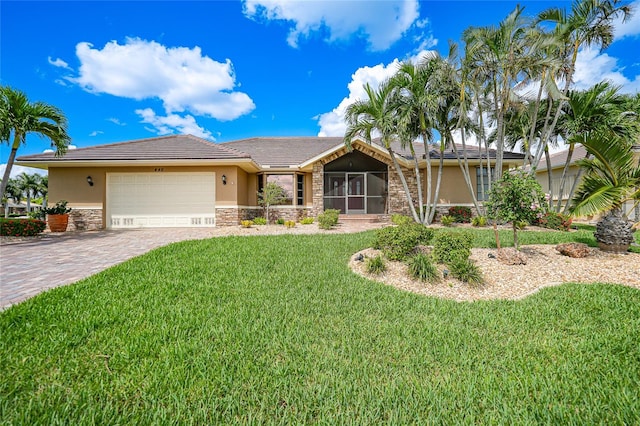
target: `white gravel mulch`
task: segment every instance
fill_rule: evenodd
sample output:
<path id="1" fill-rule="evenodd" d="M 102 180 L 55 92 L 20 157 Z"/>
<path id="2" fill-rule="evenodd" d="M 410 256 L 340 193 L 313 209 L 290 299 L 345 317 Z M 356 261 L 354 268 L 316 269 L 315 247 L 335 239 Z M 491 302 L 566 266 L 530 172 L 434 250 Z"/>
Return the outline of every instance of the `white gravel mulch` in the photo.
<path id="1" fill-rule="evenodd" d="M 562 255 L 555 250 L 555 245 L 527 245 L 520 248 L 527 258 L 527 264 L 514 266 L 501 264 L 497 259 L 488 257 L 490 253 L 497 255 L 497 249 L 472 249 L 471 259 L 481 268 L 485 283 L 478 285 L 470 285 L 449 277 L 437 283 L 429 283 L 414 279 L 409 276 L 406 265 L 400 262 L 386 260 L 386 271 L 379 275 L 374 275 L 366 273 L 366 262 L 355 260 L 359 253 L 369 258 L 377 256 L 380 252 L 371 248 L 355 253 L 350 262 L 350 266 L 353 271 L 369 279 L 391 285 L 399 289 L 426 295 L 461 301 L 504 299 L 517 300 L 530 295 L 545 287 L 558 285 L 569 282 L 592 283 L 596 282 L 621 284 L 640 289 L 640 254 L 629 253 L 625 254 L 609 254 L 596 249 L 591 249 L 591 254 L 585 258 L 573 258 Z"/>

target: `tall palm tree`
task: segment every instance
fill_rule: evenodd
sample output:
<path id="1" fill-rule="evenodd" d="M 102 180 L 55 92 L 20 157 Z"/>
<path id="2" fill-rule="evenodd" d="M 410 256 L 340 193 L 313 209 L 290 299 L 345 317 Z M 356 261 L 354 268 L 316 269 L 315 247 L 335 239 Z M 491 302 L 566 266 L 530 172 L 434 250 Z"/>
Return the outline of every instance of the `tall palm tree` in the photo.
<path id="1" fill-rule="evenodd" d="M 18 183 L 16 179 L 9 179 L 7 183 L 5 193 L 2 198 L 5 208 L 5 213 L 4 211 L 5 218 L 8 217 L 9 209 L 8 198 L 11 198 L 15 204 L 19 204 L 22 200 L 23 192 Z"/>
<path id="2" fill-rule="evenodd" d="M 32 198 L 36 198 L 40 182 L 40 175 L 36 174 L 29 174 L 23 171 L 17 178 L 17 182 L 20 188 L 25 196 L 27 203 L 27 213 L 31 212 L 31 202 Z"/>
<path id="3" fill-rule="evenodd" d="M 345 116 L 347 127 L 344 138 L 345 145 L 350 148 L 352 140 L 357 137 L 361 137 L 366 142 L 371 144 L 374 136 L 379 133 L 383 147 L 387 150 L 404 189 L 412 216 L 417 223 L 420 219 L 415 208 L 414 202 L 405 177 L 392 146 L 393 140 L 398 139 L 398 120 L 395 100 L 393 96 L 394 88 L 388 81 L 384 81 L 376 91 L 367 83 L 364 87 L 368 99 L 359 100 L 352 104 L 346 109 Z"/>
<path id="4" fill-rule="evenodd" d="M 8 144 L 11 148 L 4 175 L 0 184 L 0 197 L 4 194 L 17 152 L 20 146 L 25 143 L 28 134 L 33 133 L 50 140 L 58 156 L 65 154 L 71 138 L 67 133 L 67 120 L 63 112 L 58 108 L 42 102 L 30 102 L 25 94 L 8 86 L 0 86 L 0 142 Z"/>
<path id="5" fill-rule="evenodd" d="M 48 187 L 48 176 L 46 175 L 41 177 L 39 180 L 37 191 L 37 196 L 43 197 L 42 198 L 42 209 L 45 209 L 47 207 Z"/>
<path id="6" fill-rule="evenodd" d="M 564 112 L 560 117 L 558 124 L 558 130 L 568 147 L 567 155 L 560 183 L 558 202 L 556 206 L 556 211 L 560 211 L 568 173 L 571 163 L 576 144 L 584 143 L 591 133 L 607 130 L 610 134 L 628 140 L 634 132 L 638 118 L 635 114 L 625 110 L 626 97 L 618 92 L 620 88 L 606 81 L 598 83 L 585 91 L 570 91 L 568 100 L 564 108 Z M 581 173 L 580 170 L 567 199 L 571 199 Z M 564 209 L 568 212 L 568 202 Z"/>
<path id="7" fill-rule="evenodd" d="M 593 215 L 605 212 L 607 214 L 597 223 L 595 237 L 603 249 L 610 249 L 614 251 L 624 251 L 634 239 L 631 224 L 622 213 L 622 205 L 629 200 L 640 202 L 640 168 L 635 159 L 631 148 L 632 144 L 627 140 L 608 131 L 600 131 L 589 134 L 582 144 L 594 158 L 578 160 L 578 164 L 585 172 L 582 182 L 573 198 L 571 210 L 572 214 L 578 216 Z"/>
<path id="8" fill-rule="evenodd" d="M 560 55 L 566 65 L 560 69 L 564 70 L 561 76 L 565 83 L 563 93 L 567 94 L 572 83 L 578 53 L 581 48 L 596 46 L 601 49 L 607 48 L 613 41 L 613 21 L 622 15 L 623 22 L 632 14 L 632 7 L 626 4 L 621 0 L 573 0 L 569 15 L 564 9 L 555 7 L 545 10 L 538 15 L 537 22 L 549 22 L 556 25 L 552 33 L 565 44 Z M 561 102 L 555 113 L 553 121 L 546 127 L 542 142 L 538 148 L 532 168 L 537 168 L 546 144 L 553 133 L 562 112 L 563 103 Z"/>

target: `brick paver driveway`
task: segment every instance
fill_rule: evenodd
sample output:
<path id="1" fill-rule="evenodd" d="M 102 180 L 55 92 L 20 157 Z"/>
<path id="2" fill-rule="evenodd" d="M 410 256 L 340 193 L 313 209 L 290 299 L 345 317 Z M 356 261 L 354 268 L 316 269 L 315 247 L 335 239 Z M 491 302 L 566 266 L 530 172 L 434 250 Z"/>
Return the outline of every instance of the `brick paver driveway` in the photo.
<path id="1" fill-rule="evenodd" d="M 155 248 L 179 241 L 209 238 L 216 236 L 231 235 L 253 235 L 283 233 L 310 233 L 319 232 L 316 224 L 306 226 L 300 225 L 291 230 L 276 225 L 246 229 L 238 227 L 199 228 L 172 228 L 72 232 L 56 234 L 44 234 L 39 237 L 20 240 L 3 240 L 0 249 L 0 310 L 55 287 L 75 282 L 136 256 L 143 254 Z M 355 224 L 339 224 L 338 228 L 330 232 L 356 232 L 381 227 L 381 223 L 357 223 Z"/>

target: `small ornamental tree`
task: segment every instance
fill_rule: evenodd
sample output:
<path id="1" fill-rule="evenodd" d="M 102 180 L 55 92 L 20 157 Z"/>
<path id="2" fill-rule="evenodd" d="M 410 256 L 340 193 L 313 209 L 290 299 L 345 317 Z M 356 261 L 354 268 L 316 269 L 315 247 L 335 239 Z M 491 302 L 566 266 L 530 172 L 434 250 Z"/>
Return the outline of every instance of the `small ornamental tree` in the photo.
<path id="1" fill-rule="evenodd" d="M 540 217 L 546 211 L 547 203 L 544 193 L 539 183 L 530 175 L 521 171 L 515 171 L 506 174 L 493 185 L 489 194 L 489 199 L 485 204 L 487 211 L 489 217 L 495 221 L 511 222 L 513 228 L 515 249 L 519 251 L 518 237 L 517 239 L 518 222 L 523 222 L 532 223 L 535 219 Z M 496 230 L 496 239 L 499 247 L 499 238 Z"/>
<path id="2" fill-rule="evenodd" d="M 267 221 L 267 225 L 270 221 L 270 217 L 269 212 L 270 206 L 279 205 L 283 203 L 287 199 L 287 195 L 285 190 L 281 186 L 274 182 L 268 182 L 258 194 L 258 203 L 265 208 L 265 212 Z"/>

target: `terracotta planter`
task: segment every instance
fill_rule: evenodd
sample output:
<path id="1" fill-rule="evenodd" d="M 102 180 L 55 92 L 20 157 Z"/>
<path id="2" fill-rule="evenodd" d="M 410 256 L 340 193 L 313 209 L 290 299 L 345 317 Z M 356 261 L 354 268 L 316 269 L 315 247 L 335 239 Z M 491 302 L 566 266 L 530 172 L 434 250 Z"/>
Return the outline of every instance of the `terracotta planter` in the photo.
<path id="1" fill-rule="evenodd" d="M 69 215 L 67 214 L 59 214 L 57 215 L 47 215 L 47 222 L 52 233 L 53 232 L 65 232 L 67 228 Z"/>

